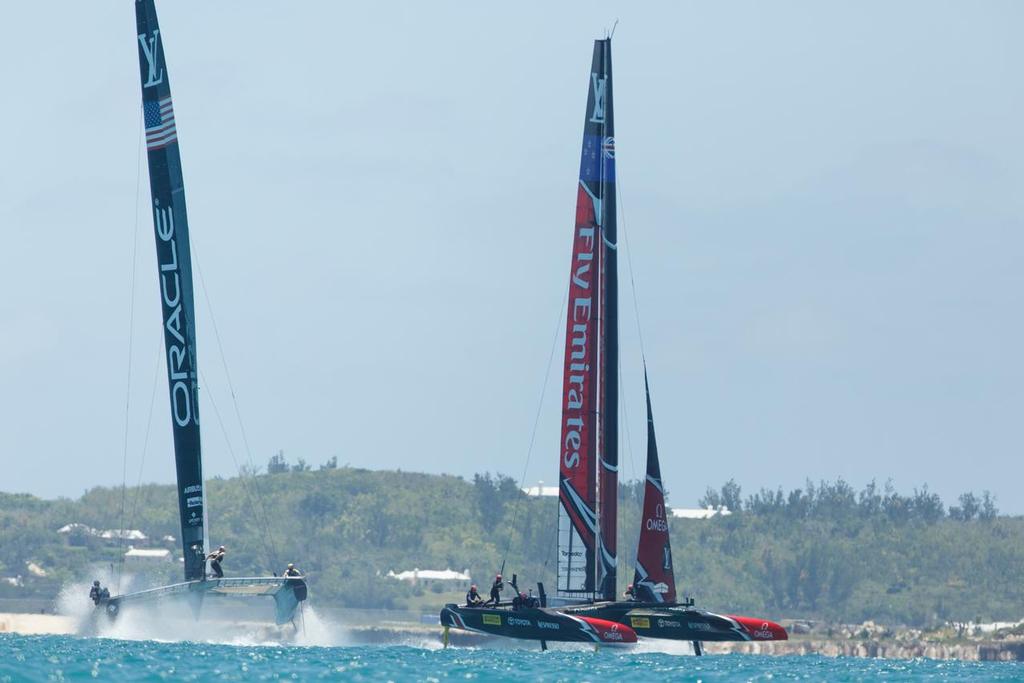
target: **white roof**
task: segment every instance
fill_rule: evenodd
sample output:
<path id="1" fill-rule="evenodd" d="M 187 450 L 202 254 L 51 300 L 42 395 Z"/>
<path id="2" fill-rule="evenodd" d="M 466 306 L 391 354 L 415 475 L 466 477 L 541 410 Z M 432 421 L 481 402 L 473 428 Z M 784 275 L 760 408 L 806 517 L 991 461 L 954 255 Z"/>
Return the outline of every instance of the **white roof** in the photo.
<path id="1" fill-rule="evenodd" d="M 109 529 L 101 532 L 99 537 L 106 539 L 144 540 L 148 538 L 144 533 L 137 529 L 125 530 Z"/>
<path id="2" fill-rule="evenodd" d="M 554 497 L 559 495 L 559 486 L 544 486 L 542 480 L 535 486 L 522 488 L 522 491 L 527 495 L 531 496 Z"/>
<path id="3" fill-rule="evenodd" d="M 36 576 L 43 577 L 47 576 L 47 572 L 38 564 L 34 562 L 30 561 L 26 561 L 26 567 L 28 571 L 32 574 Z"/>
<path id="4" fill-rule="evenodd" d="M 727 516 L 732 514 L 728 508 L 722 507 L 716 508 L 709 507 L 705 508 L 671 508 L 671 513 L 674 518 L 695 519 L 708 519 L 717 515 Z"/>
<path id="5" fill-rule="evenodd" d="M 67 534 L 77 530 L 81 530 L 91 535 L 96 535 L 98 531 L 84 524 L 78 522 L 66 524 L 56 531 L 62 534 Z"/>
<path id="6" fill-rule="evenodd" d="M 467 572 L 458 572 L 450 569 L 440 570 L 425 570 L 415 569 L 399 572 L 389 571 L 387 576 L 400 580 L 438 580 L 461 581 L 469 581 L 471 578 Z"/>
<path id="7" fill-rule="evenodd" d="M 148 559 L 170 559 L 171 551 L 166 549 L 142 549 L 130 548 L 125 554 L 125 558 Z"/>

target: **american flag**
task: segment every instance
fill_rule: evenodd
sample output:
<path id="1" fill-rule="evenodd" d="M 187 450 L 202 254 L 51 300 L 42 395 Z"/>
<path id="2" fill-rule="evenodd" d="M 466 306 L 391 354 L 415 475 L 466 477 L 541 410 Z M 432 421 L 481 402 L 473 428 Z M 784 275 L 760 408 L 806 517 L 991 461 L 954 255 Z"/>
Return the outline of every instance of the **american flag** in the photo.
<path id="1" fill-rule="evenodd" d="M 143 102 L 147 150 L 162 149 L 177 140 L 172 101 L 170 95 L 158 101 L 152 100 Z"/>

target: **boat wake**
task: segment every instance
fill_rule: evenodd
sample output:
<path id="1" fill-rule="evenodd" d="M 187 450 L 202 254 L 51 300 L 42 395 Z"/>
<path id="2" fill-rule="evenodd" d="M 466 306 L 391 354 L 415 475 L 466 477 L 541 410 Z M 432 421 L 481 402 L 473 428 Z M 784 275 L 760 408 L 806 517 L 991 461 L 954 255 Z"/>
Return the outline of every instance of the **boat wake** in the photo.
<path id="1" fill-rule="evenodd" d="M 206 599 L 198 619 L 187 600 L 170 598 L 151 603 L 134 605 L 121 611 L 116 620 L 110 620 L 102 610 L 98 610 L 88 597 L 91 580 L 68 582 L 62 588 L 56 601 L 57 613 L 72 618 L 74 634 L 82 636 L 139 641 L 178 642 L 185 641 L 242 646 L 345 646 L 351 644 L 347 629 L 303 603 L 296 614 L 294 624 L 275 626 L 272 619 L 261 619 L 258 613 L 229 599 Z M 96 576 L 105 587 L 117 585 L 116 580 L 108 574 Z M 132 586 L 140 577 L 121 576 L 121 586 Z"/>

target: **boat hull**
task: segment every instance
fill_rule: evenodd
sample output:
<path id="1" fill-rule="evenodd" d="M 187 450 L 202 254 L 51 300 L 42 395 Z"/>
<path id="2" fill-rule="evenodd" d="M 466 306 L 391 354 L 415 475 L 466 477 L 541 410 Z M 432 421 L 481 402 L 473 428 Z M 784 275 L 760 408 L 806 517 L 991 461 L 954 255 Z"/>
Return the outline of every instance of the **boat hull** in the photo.
<path id="1" fill-rule="evenodd" d="M 684 605 L 653 603 L 622 602 L 597 603 L 576 607 L 559 608 L 564 614 L 601 619 L 627 625 L 641 637 L 689 641 L 721 642 L 728 641 L 764 641 L 787 640 L 789 636 L 783 626 L 771 621 L 757 618 L 717 614 Z"/>
<path id="2" fill-rule="evenodd" d="M 632 628 L 625 624 L 596 617 L 572 614 L 541 608 L 528 608 L 514 611 L 509 608 L 474 608 L 448 604 L 441 610 L 440 619 L 442 626 L 506 637 L 529 640 L 553 642 L 582 642 L 611 645 L 631 644 L 637 642 L 637 635 Z"/>

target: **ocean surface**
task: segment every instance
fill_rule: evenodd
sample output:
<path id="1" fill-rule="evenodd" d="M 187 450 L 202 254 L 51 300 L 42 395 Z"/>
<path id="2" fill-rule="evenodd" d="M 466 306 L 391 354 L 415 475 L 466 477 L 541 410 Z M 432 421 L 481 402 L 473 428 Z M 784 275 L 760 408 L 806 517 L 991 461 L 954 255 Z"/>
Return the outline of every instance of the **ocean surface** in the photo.
<path id="1" fill-rule="evenodd" d="M 581 649 L 543 652 L 527 649 L 451 648 L 447 650 L 399 646 L 322 647 L 266 645 L 235 645 L 59 636 L 25 636 L 0 633 L 0 681 L 122 680 L 127 681 L 243 681 L 254 680 L 450 681 L 599 681 L 620 680 L 653 681 L 1024 681 L 1024 666 L 1016 663 L 986 663 L 915 660 L 832 659 L 818 656 L 788 657 L 716 655 L 699 658 L 649 651 L 631 652 Z"/>

